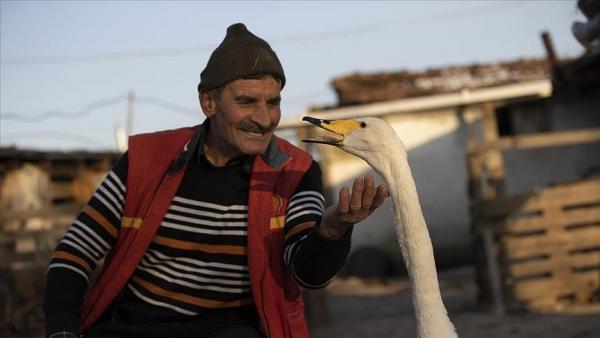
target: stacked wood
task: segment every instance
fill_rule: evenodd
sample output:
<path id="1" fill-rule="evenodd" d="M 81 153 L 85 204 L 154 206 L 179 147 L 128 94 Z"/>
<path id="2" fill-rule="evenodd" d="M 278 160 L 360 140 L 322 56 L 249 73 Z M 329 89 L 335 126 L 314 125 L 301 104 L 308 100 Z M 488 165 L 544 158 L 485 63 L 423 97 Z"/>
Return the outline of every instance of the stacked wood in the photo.
<path id="1" fill-rule="evenodd" d="M 19 269 L 24 266 L 35 265 L 45 265 L 58 240 L 76 216 L 78 212 L 89 199 L 119 154 L 110 153 L 102 156 L 92 153 L 88 156 L 84 153 L 54 153 L 30 152 L 16 153 L 8 152 L 8 158 L 2 158 L 0 151 L 0 168 L 9 169 L 2 173 L 0 184 L 0 232 L 1 236 L 0 247 L 0 268 L 12 267 Z"/>
<path id="2" fill-rule="evenodd" d="M 551 187 L 529 195 L 501 197 L 493 200 L 483 201 L 476 207 L 479 212 L 475 225 L 476 231 L 491 230 L 497 245 L 497 252 L 505 303 L 514 306 L 523 306 L 531 310 L 559 310 L 566 305 L 577 303 L 589 303 L 600 293 L 600 179 L 589 179 Z"/>
<path id="3" fill-rule="evenodd" d="M 524 308 L 537 311 L 559 311 L 572 304 L 586 304 L 600 300 L 600 179 L 591 177 L 549 187 L 543 187 L 524 195 L 506 195 L 502 152 L 600 142 L 600 129 L 595 128 L 500 137 L 497 132 L 496 118 L 492 106 L 483 105 L 481 111 L 483 137 L 469 140 L 467 157 L 468 179 L 473 232 L 480 299 L 498 313 L 515 308 Z"/>
<path id="4" fill-rule="evenodd" d="M 12 148 L 0 148 L 0 308 L 0 331 L 4 326 L 24 336 L 31 336 L 43 327 L 41 308 L 45 272 L 51 255 L 58 242 L 112 165 L 121 154 L 102 152 L 59 152 L 23 151 Z"/>

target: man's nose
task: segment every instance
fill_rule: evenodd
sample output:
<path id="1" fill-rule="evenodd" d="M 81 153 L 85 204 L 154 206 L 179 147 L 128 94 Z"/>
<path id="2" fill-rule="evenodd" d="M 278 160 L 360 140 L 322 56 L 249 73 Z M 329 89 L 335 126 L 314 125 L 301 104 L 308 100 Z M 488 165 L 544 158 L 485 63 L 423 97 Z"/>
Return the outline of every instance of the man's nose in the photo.
<path id="1" fill-rule="evenodd" d="M 260 125 L 265 128 L 270 128 L 272 123 L 268 104 L 266 102 L 262 102 L 257 105 L 257 108 L 255 112 L 253 120 Z"/>

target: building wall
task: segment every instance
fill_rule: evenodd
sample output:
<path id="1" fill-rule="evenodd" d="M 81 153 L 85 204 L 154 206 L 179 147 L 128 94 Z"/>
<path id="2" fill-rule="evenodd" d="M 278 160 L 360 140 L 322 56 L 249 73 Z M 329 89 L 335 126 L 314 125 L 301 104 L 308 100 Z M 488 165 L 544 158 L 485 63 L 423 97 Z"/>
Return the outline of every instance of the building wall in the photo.
<path id="1" fill-rule="evenodd" d="M 577 145 L 514 151 L 508 151 L 503 154 L 506 178 L 506 189 L 509 194 L 517 194 L 526 193 L 552 184 L 569 180 L 574 180 L 594 174 L 598 175 L 600 171 L 600 143 L 590 143 Z M 553 98 L 539 101 L 534 104 L 522 104 L 511 107 L 512 130 L 515 134 L 520 135 L 539 132 L 562 131 L 600 127 L 600 98 L 583 98 L 572 97 L 568 98 Z"/>

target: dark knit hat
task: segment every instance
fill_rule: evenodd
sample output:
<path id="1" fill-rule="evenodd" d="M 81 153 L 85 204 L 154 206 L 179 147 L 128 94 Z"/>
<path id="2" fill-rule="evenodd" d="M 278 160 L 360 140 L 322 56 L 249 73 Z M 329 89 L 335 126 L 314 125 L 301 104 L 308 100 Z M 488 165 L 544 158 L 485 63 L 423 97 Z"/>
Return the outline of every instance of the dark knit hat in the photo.
<path id="1" fill-rule="evenodd" d="M 210 90 L 226 84 L 237 79 L 249 76 L 263 74 L 270 74 L 280 79 L 282 83 L 282 89 L 285 84 L 285 77 L 283 69 L 280 62 L 275 53 L 267 42 L 248 31 L 245 25 L 241 23 L 237 23 L 228 27 L 226 35 L 223 41 L 212 53 L 205 68 L 200 75 L 201 80 L 198 86 L 198 90 Z"/>

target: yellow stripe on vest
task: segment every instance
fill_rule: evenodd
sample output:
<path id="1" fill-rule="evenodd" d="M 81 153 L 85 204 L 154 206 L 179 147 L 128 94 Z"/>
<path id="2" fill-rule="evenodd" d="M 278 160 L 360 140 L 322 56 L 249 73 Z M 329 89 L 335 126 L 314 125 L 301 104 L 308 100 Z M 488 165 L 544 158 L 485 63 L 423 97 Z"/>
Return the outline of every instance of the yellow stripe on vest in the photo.
<path id="1" fill-rule="evenodd" d="M 122 217 L 121 227 L 124 228 L 128 228 L 130 227 L 134 229 L 138 229 L 143 220 L 144 219 L 139 218 L 127 217 Z"/>
<path id="2" fill-rule="evenodd" d="M 270 229 L 272 230 L 282 228 L 285 224 L 285 216 L 279 216 L 275 217 L 271 217 L 270 220 Z"/>

